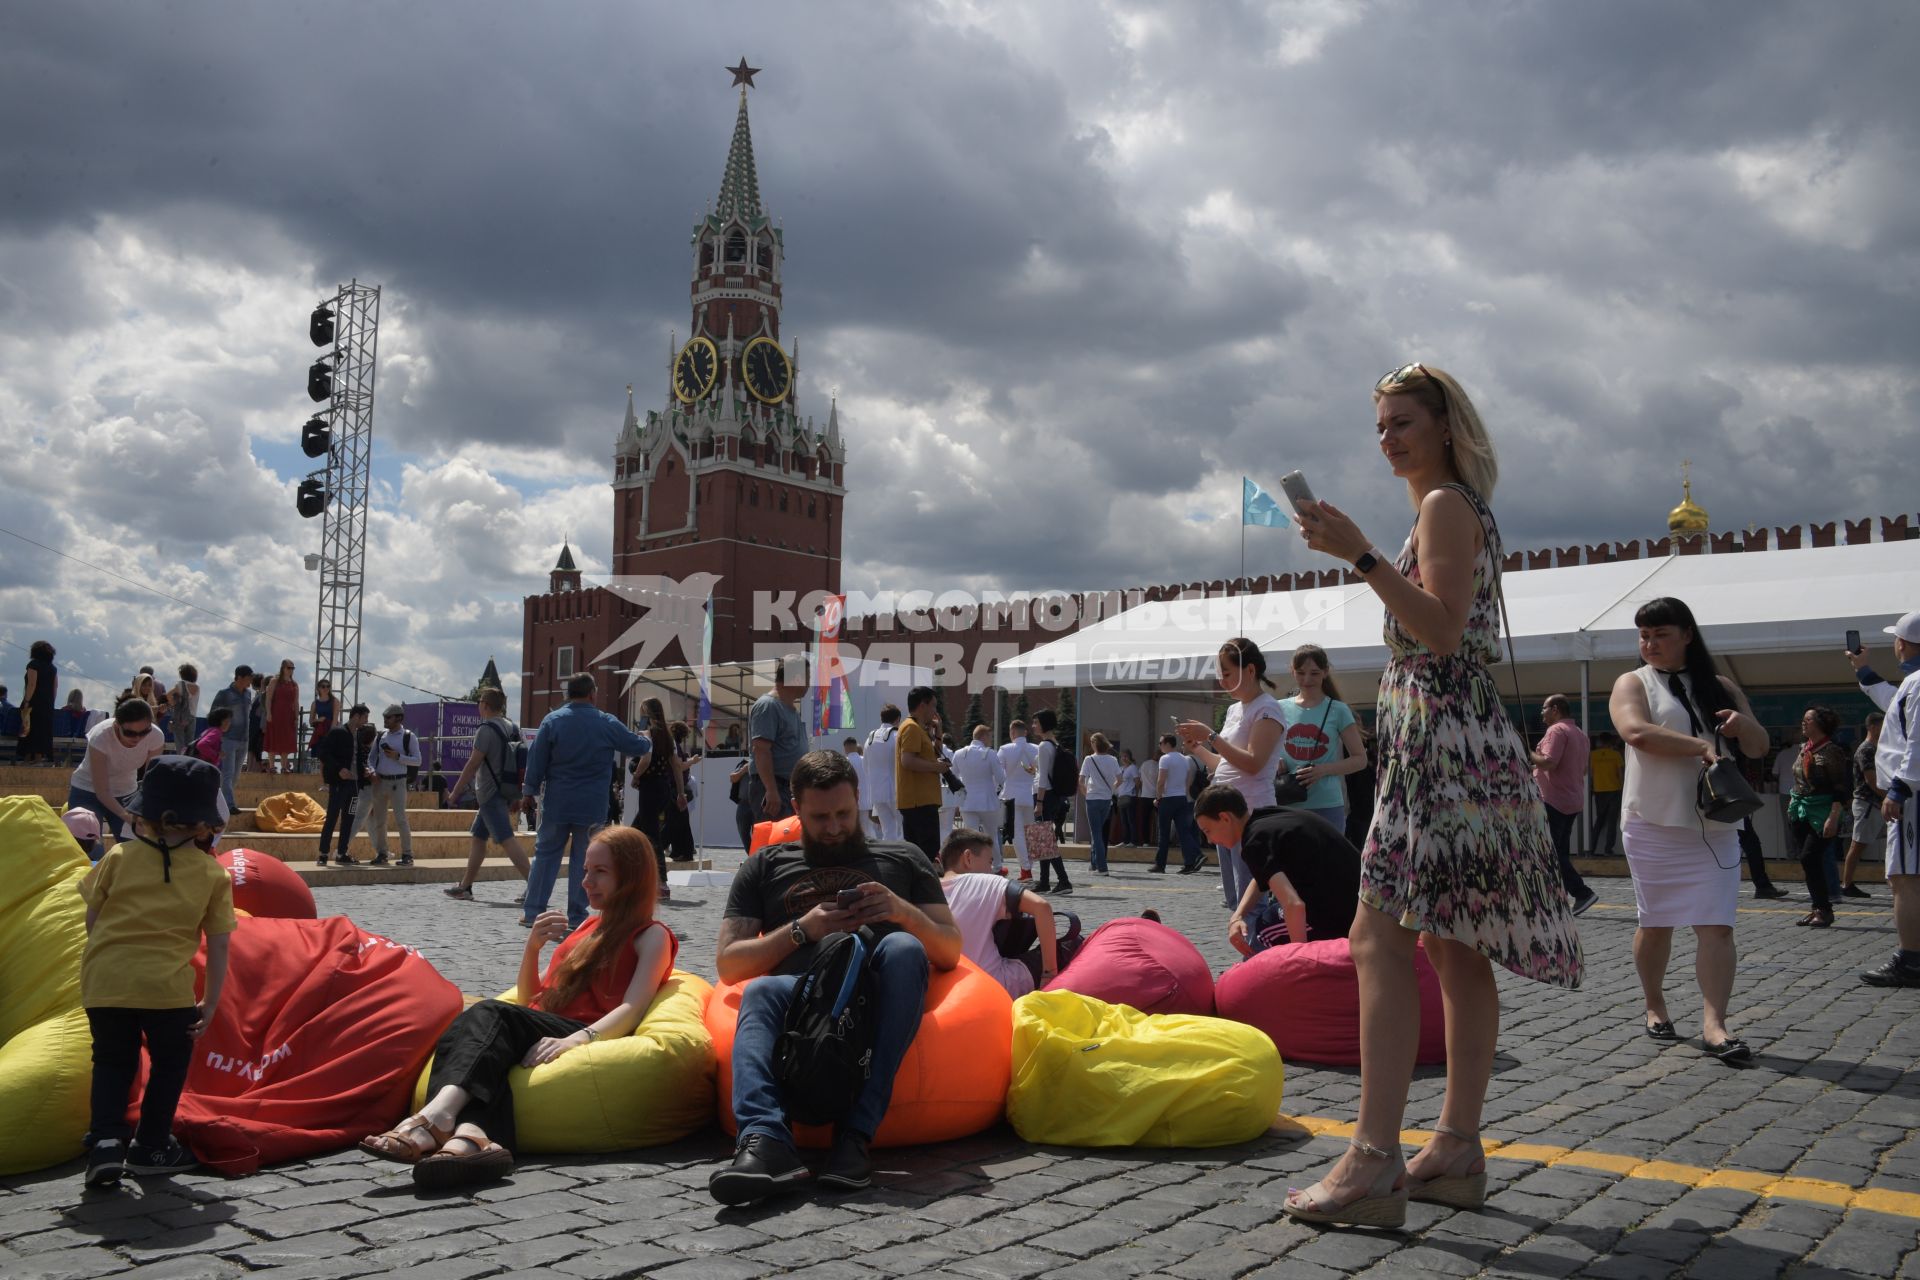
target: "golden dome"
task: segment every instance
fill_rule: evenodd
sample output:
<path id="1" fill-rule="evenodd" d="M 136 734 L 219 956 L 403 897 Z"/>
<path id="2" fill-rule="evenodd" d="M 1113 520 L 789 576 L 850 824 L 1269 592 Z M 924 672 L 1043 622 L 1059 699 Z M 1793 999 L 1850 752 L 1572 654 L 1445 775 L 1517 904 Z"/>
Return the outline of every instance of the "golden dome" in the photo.
<path id="1" fill-rule="evenodd" d="M 1708 513 L 1692 501 L 1690 485 L 1690 463 L 1683 463 L 1683 501 L 1669 512 L 1667 524 L 1671 534 L 1689 534 L 1706 533 L 1711 529 Z"/>

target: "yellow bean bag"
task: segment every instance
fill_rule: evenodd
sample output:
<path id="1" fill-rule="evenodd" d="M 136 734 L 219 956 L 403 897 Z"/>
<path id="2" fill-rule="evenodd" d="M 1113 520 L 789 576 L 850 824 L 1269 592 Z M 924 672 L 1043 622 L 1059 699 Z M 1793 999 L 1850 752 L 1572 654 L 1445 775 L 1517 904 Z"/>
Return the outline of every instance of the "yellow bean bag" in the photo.
<path id="1" fill-rule="evenodd" d="M 534 1069 L 515 1067 L 509 1074 L 517 1133 L 516 1153 L 606 1153 L 660 1145 L 680 1139 L 707 1125 L 715 1111 L 715 1057 L 702 1013 L 713 988 L 704 979 L 675 968 L 662 985 L 635 1031 L 627 1037 L 592 1041 Z M 414 1108 L 425 1105 L 431 1058 L 416 1084 Z M 517 987 L 498 998 L 519 1004 Z"/>
<path id="2" fill-rule="evenodd" d="M 253 819 L 256 830 L 269 833 L 294 833 L 309 834 L 321 832 L 324 828 L 325 810 L 312 795 L 300 792 L 285 792 L 263 798 L 257 803 Z"/>
<path id="3" fill-rule="evenodd" d="M 1014 1003 L 1012 1083 L 1008 1093 L 1007 1116 L 1020 1136 L 1028 1142 L 1075 1146 L 1211 1147 L 1250 1141 L 1264 1133 L 1275 1119 L 1282 1096 L 1284 1075 L 1281 1059 L 1270 1038 L 1258 1029 L 1228 1020 L 1191 1015 L 1152 1015 L 1065 991 L 1031 993 Z"/>
<path id="4" fill-rule="evenodd" d="M 0 1176 L 36 1170 L 80 1156 L 89 1118 L 91 1040 L 79 992 L 80 962 L 85 943 L 85 907 L 76 889 L 90 864 L 51 806 L 37 796 L 0 797 Z"/>

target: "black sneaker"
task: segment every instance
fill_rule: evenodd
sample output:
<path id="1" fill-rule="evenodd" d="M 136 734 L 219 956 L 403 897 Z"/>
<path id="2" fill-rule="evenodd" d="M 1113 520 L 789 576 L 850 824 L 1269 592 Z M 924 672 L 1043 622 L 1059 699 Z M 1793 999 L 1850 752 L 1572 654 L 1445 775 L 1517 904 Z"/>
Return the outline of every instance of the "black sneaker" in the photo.
<path id="1" fill-rule="evenodd" d="M 324 866 L 328 865 L 329 859 L 329 855 L 325 850 L 318 854 L 316 861 L 316 866 Z"/>
<path id="2" fill-rule="evenodd" d="M 385 866 L 389 864 L 389 859 L 388 854 L 379 851 L 370 861 L 368 865 L 375 866 Z"/>
<path id="3" fill-rule="evenodd" d="M 1198 873 L 1204 866 L 1204 863 L 1189 865 L 1183 865 L 1177 874 L 1181 875 L 1190 875 Z"/>
<path id="4" fill-rule="evenodd" d="M 773 1195 L 796 1190 L 811 1179 L 811 1174 L 792 1147 L 764 1134 L 752 1134 L 742 1141 L 730 1166 L 714 1173 L 709 1180 L 709 1191 L 717 1201 L 728 1206 L 742 1205 Z"/>
<path id="5" fill-rule="evenodd" d="M 192 1170 L 198 1167 L 198 1160 L 175 1138 L 169 1137 L 165 1147 L 150 1149 L 135 1141 L 128 1149 L 125 1166 L 127 1172 L 139 1176 L 165 1175 Z"/>
<path id="6" fill-rule="evenodd" d="M 118 1139 L 96 1141 L 88 1153 L 84 1184 L 88 1188 L 104 1188 L 118 1186 L 126 1170 L 127 1143 Z"/>
<path id="7" fill-rule="evenodd" d="M 1070 896 L 1073 892 L 1073 886 L 1069 884 L 1061 884 L 1051 891 L 1054 896 Z"/>
<path id="8" fill-rule="evenodd" d="M 1166 866 L 1155 866 L 1150 869 L 1150 873 L 1157 874 L 1166 874 L 1167 870 Z"/>
<path id="9" fill-rule="evenodd" d="M 1842 887 L 1842 895 L 1849 898 L 1867 899 L 1873 896 L 1868 892 L 1851 883 Z"/>
<path id="10" fill-rule="evenodd" d="M 826 1167 L 816 1180 L 822 1187 L 838 1190 L 856 1191 L 867 1189 L 871 1184 L 872 1169 L 868 1140 L 849 1130 L 837 1130 Z"/>
<path id="11" fill-rule="evenodd" d="M 403 853 L 398 859 L 396 865 L 402 867 L 410 867 L 414 865 L 414 857 L 409 853 Z"/>
<path id="12" fill-rule="evenodd" d="M 1581 893 L 1574 901 L 1572 907 L 1572 914 L 1577 917 L 1583 915 L 1598 902 L 1597 894 L 1589 888 Z"/>
<path id="13" fill-rule="evenodd" d="M 1864 971 L 1860 974 L 1860 981 L 1878 987 L 1920 987 L 1920 966 L 1905 965 L 1897 955 L 1875 969 Z"/>

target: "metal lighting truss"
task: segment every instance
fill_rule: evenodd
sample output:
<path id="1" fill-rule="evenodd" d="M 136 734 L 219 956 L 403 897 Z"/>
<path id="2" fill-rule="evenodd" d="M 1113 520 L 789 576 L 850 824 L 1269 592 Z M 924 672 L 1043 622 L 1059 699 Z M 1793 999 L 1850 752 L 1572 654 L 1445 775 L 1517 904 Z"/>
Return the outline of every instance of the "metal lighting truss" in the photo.
<path id="1" fill-rule="evenodd" d="M 336 323 L 332 354 L 333 388 L 329 406 L 330 446 L 324 475 L 327 498 L 323 519 L 314 679 L 328 679 L 344 707 L 358 702 L 366 529 L 372 438 L 380 288 L 355 282 L 341 288 L 333 301 Z"/>

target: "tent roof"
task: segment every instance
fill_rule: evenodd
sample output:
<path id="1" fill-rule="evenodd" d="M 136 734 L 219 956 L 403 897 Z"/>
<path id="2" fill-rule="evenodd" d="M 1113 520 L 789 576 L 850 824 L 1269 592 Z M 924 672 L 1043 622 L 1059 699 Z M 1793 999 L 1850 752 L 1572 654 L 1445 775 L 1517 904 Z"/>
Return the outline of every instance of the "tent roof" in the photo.
<path id="1" fill-rule="evenodd" d="M 1920 607 L 1920 543 L 1893 542 L 1757 553 L 1679 556 L 1532 570 L 1504 575 L 1516 661 L 1524 664 L 1637 659 L 1637 634 L 1632 617 L 1641 604 L 1658 596 L 1678 597 L 1692 608 L 1716 654 L 1738 656 L 1812 651 L 1836 654 L 1849 627 L 1871 636 L 1909 609 Z M 1289 652 L 1303 643 L 1319 644 L 1342 670 L 1379 670 L 1389 657 L 1381 637 L 1383 607 L 1368 586 L 1355 584 L 1282 593 L 1151 602 L 1000 663 L 996 669 L 1009 686 L 1149 685 L 1184 681 L 1210 674 L 1213 656 L 1227 638 L 1245 634 L 1269 654 Z"/>

